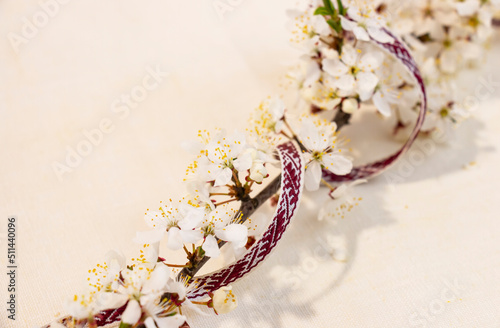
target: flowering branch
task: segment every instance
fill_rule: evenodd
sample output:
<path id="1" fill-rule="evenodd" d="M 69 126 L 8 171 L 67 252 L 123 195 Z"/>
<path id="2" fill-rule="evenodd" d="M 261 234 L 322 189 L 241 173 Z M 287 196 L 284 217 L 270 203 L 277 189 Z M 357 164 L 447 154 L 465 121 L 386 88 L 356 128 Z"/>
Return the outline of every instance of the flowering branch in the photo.
<path id="1" fill-rule="evenodd" d="M 246 222 L 262 204 L 276 195 L 281 186 L 282 176 L 274 177 L 258 195 L 252 196 L 252 187 L 268 178 L 268 166 L 276 164 L 276 151 L 284 139 L 294 141 L 302 151 L 300 162 L 306 164 L 295 177 L 299 184 L 297 194 L 301 193 L 303 181 L 307 190 L 316 190 L 322 185 L 328 186 L 333 201 L 348 197 L 348 201 L 340 206 L 348 211 L 361 199 L 347 196 L 349 188 L 365 181 L 360 178 L 380 171 L 399 157 L 392 156 L 389 162 L 380 161 L 369 167 L 353 168 L 352 159 L 344 153 L 338 132 L 363 105 L 373 105 L 384 118 L 396 113 L 398 130 L 408 125 L 402 118 L 405 110 L 412 115 L 415 108 L 420 109 L 410 140 L 398 155 L 408 148 L 420 130 L 426 111 L 426 87 L 435 91 L 428 115 L 436 122 L 429 132 L 450 123 L 455 125 L 466 111 L 453 94 L 453 78 L 459 70 L 469 66 L 479 57 L 480 49 L 489 39 L 492 19 L 489 13 L 499 1 L 451 1 L 438 8 L 428 1 L 416 1 L 400 6 L 399 1 L 385 0 L 374 9 L 365 3 L 360 6 L 340 0 L 322 0 L 323 6 L 313 3 L 304 11 L 296 12 L 292 18 L 292 41 L 305 49 L 300 71 L 295 74 L 300 94 L 311 110 L 296 121 L 289 121 L 284 103 L 278 98 L 263 102 L 255 112 L 248 135 L 236 132 L 232 136 L 221 130 L 213 137 L 206 131 L 199 131 L 200 142 L 189 145 L 196 159 L 188 168 L 186 178 L 188 195 L 145 214 L 145 222 L 152 230 L 137 233 L 135 241 L 143 246 L 139 256 L 126 263 L 124 257 L 115 251 L 108 255 L 104 263 L 89 271 L 89 291 L 76 295 L 66 304 L 70 315 L 49 326 L 54 327 L 94 327 L 120 320 L 120 328 L 157 327 L 178 327 L 187 325 L 183 309 L 204 305 L 220 315 L 236 308 L 237 302 L 229 287 L 223 287 L 209 294 L 209 301 L 193 302 L 186 297 L 196 286 L 195 274 L 211 259 L 219 256 L 221 247 L 228 243 L 237 251 L 248 250 L 257 239 Z M 184 250 L 188 259 L 185 265 L 170 264 L 158 255 L 159 243 L 165 239 L 171 250 Z M 407 26 L 406 30 L 391 32 L 379 14 L 397 12 L 390 26 Z M 338 186 L 330 183 L 328 174 L 356 181 Z M 322 120 L 316 113 L 329 110 L 335 113 L 332 121 Z M 378 50 L 380 45 L 399 59 L 395 59 Z M 408 48 L 418 53 L 418 66 Z M 409 68 L 413 75 L 401 70 L 401 64 Z M 403 20 L 409 15 L 415 25 Z M 177 274 L 170 268 L 182 268 Z M 233 208 L 235 201 L 240 203 L 238 209 Z M 295 162 L 299 156 L 295 149 Z"/>
<path id="2" fill-rule="evenodd" d="M 238 212 L 238 216 L 241 217 L 241 222 L 245 222 L 256 210 L 274 195 L 279 191 L 281 184 L 281 178 L 282 177 L 278 176 L 270 182 L 266 188 L 265 188 L 257 195 L 255 197 L 242 200 L 241 205 Z M 196 274 L 210 259 L 207 255 L 197 260 L 192 263 L 191 267 L 186 267 L 178 274 L 178 279 L 187 279 L 189 282 Z M 221 247 L 226 244 L 226 242 L 218 239 L 218 245 Z"/>
<path id="3" fill-rule="evenodd" d="M 277 193 L 281 186 L 281 178 L 279 175 L 269 183 L 259 194 L 252 198 L 249 197 L 249 195 L 241 200 L 241 204 L 238 212 L 237 217 L 241 217 L 241 222 L 245 222 L 257 209 Z M 191 266 L 184 268 L 178 275 L 179 279 L 184 279 L 191 280 L 196 274 L 210 259 L 210 258 L 206 256 L 201 258 L 197 261 L 191 264 Z M 285 118 L 283 118 L 284 125 L 287 127 L 292 136 L 290 139 L 296 141 L 299 146 L 304 152 L 309 151 L 302 143 Z M 335 120 L 338 130 L 347 125 L 351 114 L 346 114 L 338 115 L 343 111 L 339 111 L 337 115 L 341 119 Z M 218 239 L 218 244 L 221 248 L 227 242 Z M 329 188 L 334 188 L 328 184 Z"/>

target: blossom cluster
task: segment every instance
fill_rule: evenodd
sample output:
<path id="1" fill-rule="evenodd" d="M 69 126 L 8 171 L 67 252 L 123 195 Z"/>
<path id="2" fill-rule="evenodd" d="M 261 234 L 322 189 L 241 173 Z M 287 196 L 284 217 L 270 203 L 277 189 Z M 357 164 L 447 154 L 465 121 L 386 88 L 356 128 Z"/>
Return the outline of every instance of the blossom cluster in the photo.
<path id="1" fill-rule="evenodd" d="M 269 222 L 265 216 L 246 217 L 242 208 L 256 199 L 256 186 L 267 182 L 279 165 L 277 146 L 285 142 L 293 142 L 301 150 L 305 165 L 304 186 L 309 192 L 327 186 L 332 201 L 320 211 L 320 218 L 342 217 L 362 200 L 351 194 L 351 189 L 366 180 L 353 181 L 343 185 L 332 185 L 323 179 L 326 170 L 338 176 L 348 175 L 354 167 L 344 138 L 339 133 L 338 113 L 352 116 L 364 105 L 371 105 L 383 117 L 395 116 L 398 128 L 408 126 L 416 117 L 420 100 L 415 82 L 396 60 L 381 50 L 376 44 L 392 43 L 398 37 L 413 51 L 423 75 L 430 99 L 425 131 L 445 130 L 466 116 L 469 108 L 460 104 L 455 85 L 457 74 L 477 64 L 482 60 L 485 47 L 492 33 L 492 11 L 500 4 L 500 0 L 377 0 L 369 2 L 332 0 L 309 0 L 304 8 L 290 11 L 291 42 L 303 51 L 299 67 L 290 74 L 297 83 L 300 97 L 308 109 L 302 114 L 294 114 L 278 96 L 262 102 L 252 113 L 245 132 L 218 130 L 214 132 L 203 130 L 198 132 L 198 140 L 185 142 L 183 146 L 194 158 L 185 171 L 185 196 L 161 203 L 157 209 L 145 211 L 144 222 L 150 229 L 137 232 L 134 241 L 141 246 L 140 255 L 127 262 L 122 254 L 116 251 L 109 252 L 104 262 L 89 270 L 86 291 L 71 297 L 66 306 L 69 317 L 54 323 L 50 327 L 97 327 L 97 317 L 111 310 L 121 310 L 120 327 L 173 328 L 181 327 L 187 320 L 186 311 L 206 314 L 207 307 L 217 314 L 224 314 L 236 309 L 237 300 L 230 286 L 211 292 L 205 300 L 189 299 L 189 291 L 198 287 L 195 274 L 207 260 L 222 257 L 228 262 L 242 257 L 262 235 Z M 163 245 L 171 251 L 185 252 L 186 263 L 172 263 L 158 254 Z"/>
<path id="2" fill-rule="evenodd" d="M 428 114 L 422 131 L 430 132 L 439 131 L 447 134 L 453 126 L 469 116 L 473 106 L 460 98 L 457 83 L 457 76 L 465 70 L 478 66 L 484 59 L 485 50 L 493 32 L 492 24 L 493 14 L 500 7 L 500 0 L 415 0 L 407 1 L 393 0 L 353 1 L 312 0 L 302 9 L 289 12 L 290 19 L 291 43 L 303 50 L 300 66 L 290 74 L 297 83 L 302 98 L 314 111 L 323 110 L 343 111 L 353 115 L 362 104 L 375 107 L 382 116 L 387 117 L 392 115 L 396 117 L 396 127 L 413 126 L 420 103 L 418 88 L 398 62 L 382 51 L 373 43 L 390 43 L 397 37 L 404 41 L 410 49 L 423 75 L 429 97 Z M 394 38 L 387 30 L 394 32 Z"/>
<path id="3" fill-rule="evenodd" d="M 190 309 L 202 314 L 204 314 L 198 306 L 207 306 L 211 308 L 217 313 L 228 313 L 237 306 L 237 301 L 230 287 L 223 288 L 210 295 L 210 299 L 206 302 L 192 302 L 187 298 L 187 294 L 196 284 L 175 277 L 171 268 L 159 257 L 155 246 L 145 244 L 140 251 L 140 256 L 133 259 L 127 264 L 123 255 L 116 251 L 108 252 L 105 262 L 88 271 L 88 287 L 84 293 L 75 295 L 66 303 L 66 309 L 72 318 L 65 324 L 71 327 L 82 327 L 86 324 L 90 327 L 96 327 L 94 316 L 102 311 L 123 308 L 120 327 L 136 327 L 141 324 L 148 328 L 178 328 L 186 322 L 186 318 L 182 313 L 183 309 Z M 51 323 L 51 327 L 64 327 L 60 322 Z"/>
<path id="4" fill-rule="evenodd" d="M 178 270 L 197 270 L 204 259 L 223 256 L 235 259 L 240 258 L 263 233 L 268 222 L 265 217 L 246 218 L 235 204 L 251 201 L 254 186 L 263 183 L 270 175 L 267 170 L 278 163 L 276 148 L 280 143 L 292 141 L 302 148 L 304 159 L 306 163 L 305 186 L 310 190 L 317 190 L 322 182 L 322 170 L 328 170 L 338 175 L 348 174 L 352 168 L 352 160 L 343 153 L 336 123 L 305 114 L 297 119 L 289 119 L 284 101 L 276 97 L 262 102 L 252 115 L 246 133 L 236 131 L 230 135 L 222 129 L 213 134 L 207 131 L 199 131 L 197 141 L 185 142 L 183 147 L 195 157 L 186 170 L 185 182 L 187 193 L 182 198 L 161 203 L 157 210 L 147 210 L 144 217 L 148 230 L 137 232 L 134 241 L 141 246 L 140 256 L 126 263 L 123 255 L 116 251 L 110 252 L 105 261 L 89 271 L 88 286 L 86 292 L 74 296 L 67 304 L 67 310 L 74 326 L 83 325 L 96 326 L 95 316 L 110 309 L 122 309 L 121 322 L 122 327 L 135 327 L 143 325 L 148 328 L 178 327 L 187 322 L 182 309 L 193 309 L 202 312 L 198 307 L 212 308 L 217 315 L 226 313 L 236 308 L 237 300 L 230 287 L 224 287 L 210 295 L 209 299 L 201 302 L 188 299 L 188 292 L 197 286 L 196 279 Z M 172 251 L 185 251 L 186 263 L 174 264 L 159 256 L 159 250 L 162 243 Z M 223 244 L 227 251 L 221 252 Z"/>

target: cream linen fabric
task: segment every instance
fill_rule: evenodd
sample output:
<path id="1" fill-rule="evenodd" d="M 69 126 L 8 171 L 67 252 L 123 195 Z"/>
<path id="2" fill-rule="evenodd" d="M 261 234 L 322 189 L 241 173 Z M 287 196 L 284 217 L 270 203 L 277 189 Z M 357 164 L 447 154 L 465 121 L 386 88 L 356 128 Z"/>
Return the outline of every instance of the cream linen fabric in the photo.
<path id="1" fill-rule="evenodd" d="M 263 98 L 280 92 L 286 68 L 299 54 L 287 44 L 285 9 L 294 2 L 254 0 L 148 1 L 113 0 L 68 1 L 15 52 L 8 39 L 10 31 L 21 36 L 23 26 L 35 16 L 44 24 L 38 1 L 0 1 L 1 46 L 0 51 L 0 221 L 2 236 L 0 259 L 3 273 L 6 263 L 4 236 L 8 214 L 18 217 L 18 305 L 16 322 L 6 319 L 6 274 L 0 274 L 0 327 L 37 327 L 63 315 L 63 301 L 85 285 L 86 270 L 102 260 L 107 249 L 119 248 L 130 257 L 136 256 L 136 247 L 131 241 L 136 230 L 146 229 L 142 219 L 145 209 L 157 207 L 158 202 L 183 193 L 181 182 L 190 157 L 181 150 L 180 142 L 194 137 L 199 129 L 244 127 L 249 113 Z M 410 165 L 402 163 L 392 171 L 411 172 L 395 182 L 384 175 L 357 189 L 356 196 L 364 198 L 347 217 L 328 223 L 315 220 L 320 206 L 325 199 L 324 191 L 306 195 L 298 216 L 269 260 L 234 286 L 240 306 L 229 315 L 191 318 L 192 327 L 485 327 L 500 328 L 500 246 L 499 237 L 500 94 L 495 84 L 472 119 L 462 126 L 452 146 L 439 145 L 422 160 L 417 147 Z M 71 172 L 63 174 L 61 181 L 53 170 L 53 162 L 64 164 L 69 148 L 75 149 L 86 138 L 83 131 L 97 129 L 104 118 L 114 126 Z M 127 115 L 117 102 L 156 69 L 170 72 Z M 388 133 L 374 128 L 352 140 L 353 147 L 371 148 L 373 157 L 382 155 L 367 139 L 395 148 Z M 464 91 L 473 96 L 480 77 L 500 82 L 500 69 L 493 60 L 480 74 L 472 75 Z M 228 2 L 233 9 L 220 18 L 213 5 Z"/>

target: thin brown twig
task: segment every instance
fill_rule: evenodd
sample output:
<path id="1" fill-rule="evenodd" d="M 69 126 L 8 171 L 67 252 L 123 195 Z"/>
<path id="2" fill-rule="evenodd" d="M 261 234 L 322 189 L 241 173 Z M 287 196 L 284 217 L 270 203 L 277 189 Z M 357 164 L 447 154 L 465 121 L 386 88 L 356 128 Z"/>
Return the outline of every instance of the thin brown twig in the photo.
<path id="1" fill-rule="evenodd" d="M 238 200 L 236 199 L 230 199 L 219 203 L 213 204 L 216 206 L 218 206 L 232 202 Z"/>

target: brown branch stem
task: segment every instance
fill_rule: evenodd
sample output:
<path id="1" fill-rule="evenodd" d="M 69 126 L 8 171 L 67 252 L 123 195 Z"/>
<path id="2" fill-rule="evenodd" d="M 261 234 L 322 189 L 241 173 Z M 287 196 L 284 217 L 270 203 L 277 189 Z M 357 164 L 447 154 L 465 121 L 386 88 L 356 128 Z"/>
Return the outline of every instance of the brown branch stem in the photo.
<path id="1" fill-rule="evenodd" d="M 277 176 L 258 194 L 253 198 L 249 198 L 242 200 L 239 211 L 236 217 L 241 217 L 241 223 L 245 221 L 262 205 L 279 191 L 281 184 L 281 176 Z M 198 260 L 197 260 L 189 267 L 184 267 L 178 275 L 178 278 L 191 280 L 196 274 L 210 259 L 210 258 L 206 256 Z M 337 129 L 340 130 L 344 125 L 348 124 L 350 118 L 350 114 L 346 114 L 339 110 L 339 111 L 333 120 L 337 123 Z M 114 312 L 110 310 L 104 311 L 105 313 L 101 315 L 102 319 L 106 319 L 112 316 Z M 69 324 L 72 318 L 69 315 L 59 320 L 63 324 Z M 296 135 L 293 140 L 297 141 L 302 150 L 304 146 L 300 142 Z M 227 242 L 219 241 L 219 246 L 221 247 Z M 49 328 L 50 324 L 43 326 L 43 328 Z M 117 321 L 118 317 L 111 320 Z"/>

